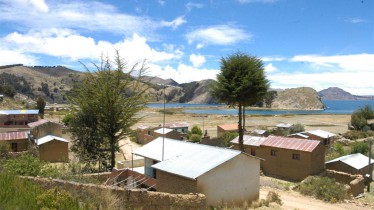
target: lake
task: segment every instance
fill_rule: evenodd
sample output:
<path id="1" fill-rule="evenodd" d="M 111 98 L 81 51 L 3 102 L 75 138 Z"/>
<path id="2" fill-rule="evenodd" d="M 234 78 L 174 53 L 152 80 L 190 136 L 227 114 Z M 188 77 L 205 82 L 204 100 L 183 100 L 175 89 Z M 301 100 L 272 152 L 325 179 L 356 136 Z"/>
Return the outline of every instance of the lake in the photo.
<path id="1" fill-rule="evenodd" d="M 326 108 L 325 110 L 246 110 L 246 114 L 253 115 L 273 115 L 296 114 L 352 114 L 356 110 L 365 106 L 366 105 L 371 105 L 374 109 L 374 100 L 366 100 L 346 101 L 325 100 L 321 101 L 325 104 Z M 185 108 L 184 112 L 188 113 L 197 114 L 203 114 L 226 115 L 237 115 L 237 109 L 226 109 L 218 108 L 226 105 L 221 104 L 185 104 L 172 103 L 164 105 L 168 108 Z M 163 108 L 163 104 L 148 104 L 147 107 L 159 108 Z M 205 109 L 197 109 L 200 107 Z M 192 107 L 194 109 L 188 109 Z"/>

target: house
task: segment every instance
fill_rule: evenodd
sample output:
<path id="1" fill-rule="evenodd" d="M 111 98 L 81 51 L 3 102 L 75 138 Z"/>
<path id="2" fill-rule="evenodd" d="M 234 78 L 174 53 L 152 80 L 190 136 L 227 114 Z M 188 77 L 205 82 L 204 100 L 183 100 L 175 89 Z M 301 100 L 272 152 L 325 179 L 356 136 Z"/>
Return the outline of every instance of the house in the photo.
<path id="1" fill-rule="evenodd" d="M 6 133 L 0 133 L 0 143 L 5 143 L 9 144 L 9 146 L 12 152 L 18 152 L 25 151 L 28 149 L 29 145 L 29 133 L 27 132 L 8 132 Z"/>
<path id="2" fill-rule="evenodd" d="M 136 128 L 136 135 L 137 143 L 144 144 L 146 144 L 155 139 L 163 135 L 162 127 L 154 127 L 141 125 L 137 127 Z M 164 127 L 165 132 L 165 136 L 166 138 L 177 139 L 181 140 L 185 138 L 186 134 L 182 134 L 177 130 Z"/>
<path id="3" fill-rule="evenodd" d="M 313 140 L 301 139 L 276 136 L 261 137 L 247 136 L 242 137 L 245 151 L 265 160 L 261 162 L 261 168 L 265 174 L 293 181 L 300 181 L 310 175 L 315 175 L 324 171 L 325 167 L 324 163 L 325 161 L 325 148 L 319 141 Z M 230 141 L 234 145 L 233 149 L 238 149 L 238 137 Z"/>
<path id="4" fill-rule="evenodd" d="M 357 154 L 353 154 L 340 157 L 326 162 L 326 169 L 335 170 L 335 171 L 339 171 L 351 174 L 361 174 L 364 178 L 366 174 L 369 174 L 369 158 L 366 156 L 360 153 L 355 153 Z M 374 161 L 372 158 L 371 161 L 371 167 L 373 167 Z"/>
<path id="5" fill-rule="evenodd" d="M 189 124 L 186 122 L 175 122 L 173 123 L 165 123 L 165 128 L 169 128 L 177 131 L 181 133 L 182 134 L 187 134 L 189 130 Z M 162 127 L 162 126 L 163 125 L 159 126 Z"/>
<path id="6" fill-rule="evenodd" d="M 238 124 L 226 124 L 224 125 L 218 125 L 217 128 L 217 137 L 219 138 L 224 136 L 226 134 L 224 133 L 233 132 L 238 132 Z"/>
<path id="7" fill-rule="evenodd" d="M 66 139 L 59 137 L 51 135 L 48 135 L 41 138 L 35 140 L 36 145 L 38 146 L 39 156 L 41 160 L 53 162 L 64 162 L 69 160 L 69 155 L 68 157 L 69 152 L 68 143 L 69 143 Z"/>
<path id="8" fill-rule="evenodd" d="M 195 193 L 202 193 L 206 195 L 207 205 L 215 206 L 224 202 L 241 205 L 246 201 L 251 201 L 259 199 L 259 189 L 260 159 L 241 152 L 240 151 L 192 143 L 166 138 L 160 137 L 136 150 L 134 154 L 144 157 L 145 164 L 144 169 L 146 175 L 157 180 L 157 191 L 180 194 Z"/>
<path id="9" fill-rule="evenodd" d="M 269 136 L 269 132 L 266 130 L 256 129 L 252 131 L 251 134 L 251 135 L 256 136 L 260 136 L 265 137 Z"/>
<path id="10" fill-rule="evenodd" d="M 294 124 L 286 123 L 282 123 L 284 122 L 277 124 L 275 129 L 273 131 L 274 134 L 277 135 L 283 135 L 288 132 L 289 132 L 293 125 Z"/>
<path id="11" fill-rule="evenodd" d="M 55 122 L 52 122 L 48 120 L 44 119 L 41 119 L 39 120 L 28 124 L 29 129 L 30 127 L 30 132 L 33 137 L 33 138 L 37 139 L 48 135 L 52 135 L 60 137 L 62 136 L 62 129 L 63 125 Z"/>
<path id="12" fill-rule="evenodd" d="M 289 135 L 289 137 L 293 138 L 293 137 L 297 138 L 301 138 L 313 140 L 317 140 L 327 147 L 330 147 L 333 142 L 335 138 L 336 134 L 326 131 L 318 129 L 319 130 L 314 130 L 306 131 Z"/>
<path id="13" fill-rule="evenodd" d="M 27 128 L 27 124 L 38 120 L 38 115 L 39 111 L 37 110 L 0 110 L 0 127 L 3 128 Z"/>

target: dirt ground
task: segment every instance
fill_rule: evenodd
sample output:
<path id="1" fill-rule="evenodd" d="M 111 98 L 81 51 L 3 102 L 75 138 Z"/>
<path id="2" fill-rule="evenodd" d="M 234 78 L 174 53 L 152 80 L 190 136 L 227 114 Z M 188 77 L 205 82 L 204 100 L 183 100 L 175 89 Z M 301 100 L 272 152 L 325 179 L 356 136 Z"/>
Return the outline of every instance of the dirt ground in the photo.
<path id="1" fill-rule="evenodd" d="M 348 124 L 350 121 L 350 115 L 280 115 L 268 116 L 246 115 L 246 126 L 247 130 L 252 130 L 263 127 L 272 128 L 277 124 L 281 122 L 295 124 L 300 123 L 304 126 L 306 130 L 321 129 L 337 134 L 346 132 L 348 129 Z M 177 122 L 185 122 L 189 123 L 191 128 L 194 124 L 198 126 L 203 130 L 207 130 L 209 136 L 213 137 L 217 137 L 217 125 L 228 124 L 236 124 L 238 120 L 237 115 L 201 115 L 184 113 L 182 109 L 178 108 L 168 108 L 166 112 L 165 121 L 166 123 Z M 153 108 L 147 108 L 138 115 L 143 118 L 136 125 L 145 125 L 156 126 L 162 124 L 163 115 L 162 110 Z"/>

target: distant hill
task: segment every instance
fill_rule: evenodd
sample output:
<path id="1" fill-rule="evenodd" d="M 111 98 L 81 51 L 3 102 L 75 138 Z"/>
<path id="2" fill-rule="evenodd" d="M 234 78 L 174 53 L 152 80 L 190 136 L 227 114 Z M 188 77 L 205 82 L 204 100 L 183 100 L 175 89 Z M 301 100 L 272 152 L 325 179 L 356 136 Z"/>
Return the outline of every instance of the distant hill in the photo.
<path id="1" fill-rule="evenodd" d="M 372 96 L 359 96 L 353 95 L 350 93 L 340 88 L 336 87 L 329 87 L 329 88 L 319 91 L 318 93 L 322 100 L 374 100 L 374 97 Z"/>
<path id="2" fill-rule="evenodd" d="M 325 109 L 325 105 L 322 102 L 316 90 L 313 89 L 308 87 L 303 87 L 299 88 L 295 88 L 287 89 L 280 91 L 278 91 L 278 95 L 276 99 L 274 100 L 272 104 L 272 108 L 277 109 L 284 109 L 307 110 L 318 110 Z"/>
<path id="3" fill-rule="evenodd" d="M 146 83 L 156 84 L 172 86 L 178 86 L 179 84 L 175 81 L 172 79 L 167 79 L 167 80 L 157 77 L 144 76 L 143 81 Z"/>

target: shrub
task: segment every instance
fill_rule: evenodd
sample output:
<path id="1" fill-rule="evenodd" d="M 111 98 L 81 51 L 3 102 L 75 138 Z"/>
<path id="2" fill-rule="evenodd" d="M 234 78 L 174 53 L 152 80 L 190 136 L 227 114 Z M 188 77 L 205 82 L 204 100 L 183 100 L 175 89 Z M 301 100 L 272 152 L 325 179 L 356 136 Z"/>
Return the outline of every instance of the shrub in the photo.
<path id="1" fill-rule="evenodd" d="M 195 142 L 200 142 L 201 141 L 201 137 L 203 136 L 197 134 L 193 134 L 188 138 L 191 140 Z"/>
<path id="2" fill-rule="evenodd" d="M 9 144 L 4 142 L 0 142 L 0 160 L 8 159 L 9 157 L 10 148 Z"/>
<path id="3" fill-rule="evenodd" d="M 37 202 L 38 207 L 43 210 L 48 210 L 67 209 L 79 209 L 79 204 L 78 200 L 74 199 L 71 194 L 63 190 L 57 190 L 56 188 L 52 188 L 41 194 L 37 196 L 36 200 Z"/>
<path id="4" fill-rule="evenodd" d="M 290 129 L 289 133 L 292 134 L 301 132 L 305 131 L 305 130 L 304 126 L 300 123 L 296 123 L 298 124 L 294 124 Z"/>
<path id="5" fill-rule="evenodd" d="M 282 205 L 282 201 L 280 197 L 277 193 L 273 191 L 269 191 L 267 195 L 266 200 L 269 202 L 274 202 L 280 205 Z"/>
<path id="6" fill-rule="evenodd" d="M 70 123 L 73 118 L 74 117 L 72 113 L 70 113 L 66 114 L 63 118 L 62 121 L 65 126 L 69 126 Z"/>
<path id="7" fill-rule="evenodd" d="M 189 139 L 195 142 L 200 142 L 202 135 L 202 131 L 199 127 L 195 125 L 195 126 L 192 127 L 191 131 L 189 131 L 187 135 L 187 139 Z"/>
<path id="8" fill-rule="evenodd" d="M 35 176 L 40 175 L 40 173 L 44 164 L 39 158 L 28 154 L 23 154 L 18 157 L 14 159 L 10 159 L 6 161 L 5 162 L 4 167 L 5 171 L 15 174 L 19 175 L 30 176 Z"/>
<path id="9" fill-rule="evenodd" d="M 231 146 L 231 145 L 230 141 L 237 137 L 238 136 L 239 136 L 238 132 L 228 132 L 224 134 L 223 139 L 223 146 L 227 147 Z"/>
<path id="10" fill-rule="evenodd" d="M 300 184 L 298 188 L 301 194 L 306 195 L 313 196 L 317 198 L 318 199 L 329 202 L 334 203 L 342 201 L 347 197 L 347 194 L 344 185 L 339 183 L 335 182 L 335 179 L 333 179 L 326 177 L 309 177 L 301 183 Z"/>
<path id="11" fill-rule="evenodd" d="M 369 150 L 369 148 L 368 143 L 364 142 L 355 142 L 351 144 L 350 143 L 351 153 L 351 154 L 360 153 L 364 155 L 368 155 L 367 154 Z"/>

